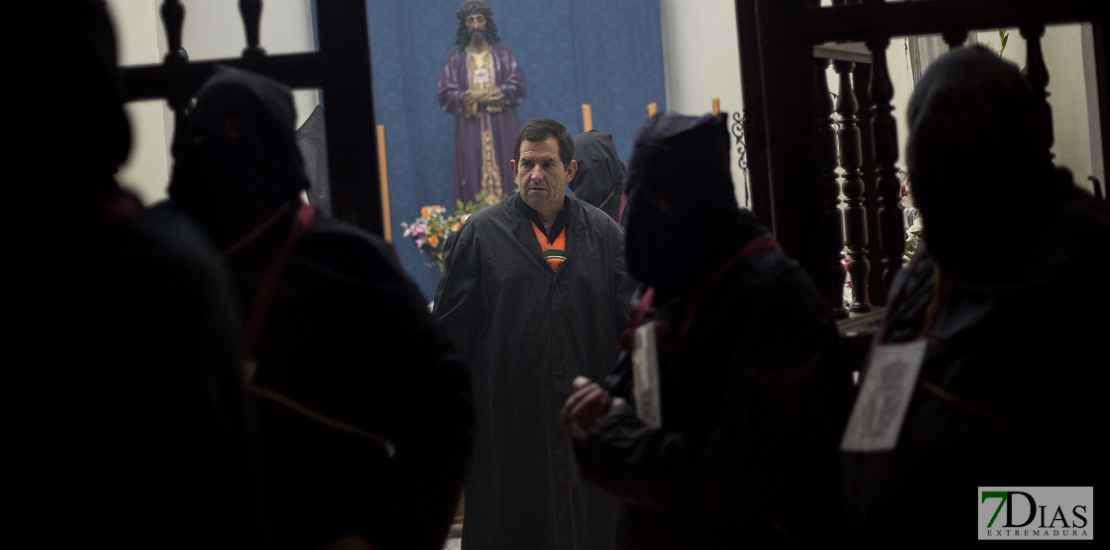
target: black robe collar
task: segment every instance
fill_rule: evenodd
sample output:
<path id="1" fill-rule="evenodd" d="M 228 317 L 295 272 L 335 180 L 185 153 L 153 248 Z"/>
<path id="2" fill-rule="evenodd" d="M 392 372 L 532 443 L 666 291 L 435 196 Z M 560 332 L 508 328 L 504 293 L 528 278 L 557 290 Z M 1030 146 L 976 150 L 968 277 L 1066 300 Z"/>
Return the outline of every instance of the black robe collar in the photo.
<path id="1" fill-rule="evenodd" d="M 571 201 L 569 197 L 564 197 L 564 203 L 563 208 L 556 217 L 549 231 L 546 230 L 538 212 L 534 209 L 525 203 L 518 193 L 513 196 L 511 206 L 515 209 L 523 214 L 536 225 L 548 240 L 548 244 L 553 244 L 555 240 L 562 231 L 568 224 L 570 217 L 570 207 Z"/>

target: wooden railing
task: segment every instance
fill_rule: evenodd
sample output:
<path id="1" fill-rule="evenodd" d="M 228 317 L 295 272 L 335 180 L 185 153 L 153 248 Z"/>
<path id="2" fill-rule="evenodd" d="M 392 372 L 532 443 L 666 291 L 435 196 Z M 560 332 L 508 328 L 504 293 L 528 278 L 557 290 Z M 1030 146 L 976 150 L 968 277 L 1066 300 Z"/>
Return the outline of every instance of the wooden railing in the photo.
<path id="1" fill-rule="evenodd" d="M 895 93 L 885 55 L 892 37 L 941 33 L 951 48 L 964 44 L 970 31 L 1017 27 L 1027 43 L 1026 77 L 1041 103 L 1037 129 L 1043 153 L 1048 156 L 1053 142 L 1052 117 L 1046 89 L 1049 78 L 1040 43 L 1046 24 L 1091 22 L 1094 30 L 1103 159 L 1110 159 L 1110 113 L 1108 108 L 1104 25 L 1108 10 L 1104 0 L 929 0 L 888 3 L 883 0 L 833 0 L 831 7 L 821 7 L 819 0 L 736 0 L 753 212 L 772 228 L 787 252 L 799 261 L 840 318 L 885 304 L 888 287 L 902 264 L 905 242 L 896 165 L 900 151 L 891 102 Z M 849 308 L 843 308 L 841 297 L 845 276 L 843 249 L 848 244 L 848 268 L 855 296 Z M 839 76 L 837 103 L 833 104 L 825 75 L 830 63 Z M 839 128 L 833 129 L 833 112 L 839 116 Z M 861 42 L 870 56 L 859 53 Z M 842 190 L 845 208 L 840 207 Z"/>

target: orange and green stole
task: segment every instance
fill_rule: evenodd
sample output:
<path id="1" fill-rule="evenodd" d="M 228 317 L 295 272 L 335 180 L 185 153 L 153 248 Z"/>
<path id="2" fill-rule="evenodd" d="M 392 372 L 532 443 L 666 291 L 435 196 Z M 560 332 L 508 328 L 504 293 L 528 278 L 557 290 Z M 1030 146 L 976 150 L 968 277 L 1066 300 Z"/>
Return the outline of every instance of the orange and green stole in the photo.
<path id="1" fill-rule="evenodd" d="M 566 228 L 564 227 L 554 241 L 550 242 L 542 229 L 533 222 L 532 223 L 533 229 L 543 252 L 543 256 L 545 260 L 554 272 L 558 272 L 561 267 L 566 260 L 565 248 Z"/>

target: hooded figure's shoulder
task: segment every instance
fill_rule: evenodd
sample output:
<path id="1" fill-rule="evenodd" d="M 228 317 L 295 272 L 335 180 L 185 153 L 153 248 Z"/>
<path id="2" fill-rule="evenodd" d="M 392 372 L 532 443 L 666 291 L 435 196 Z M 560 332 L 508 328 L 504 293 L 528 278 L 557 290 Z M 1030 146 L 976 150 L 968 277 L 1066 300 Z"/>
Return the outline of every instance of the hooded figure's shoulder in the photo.
<path id="1" fill-rule="evenodd" d="M 217 278 L 222 281 L 226 279 L 225 268 L 203 230 L 183 212 L 169 201 L 163 201 L 127 220 L 121 226 L 121 231 L 127 235 L 121 243 L 122 253 L 142 258 L 142 263 L 149 266 L 157 264 L 162 268 L 177 274 L 177 280 L 184 281 L 190 278 L 182 276 L 187 273 L 193 276 L 192 280 Z"/>
<path id="2" fill-rule="evenodd" d="M 392 247 L 381 237 L 364 230 L 352 224 L 318 213 L 307 232 L 294 250 L 294 254 L 300 261 L 310 263 L 334 276 L 360 280 L 377 284 L 407 282 L 408 279 Z"/>
<path id="3" fill-rule="evenodd" d="M 1024 292 L 1039 288 L 1071 288 L 1086 287 L 1085 294 L 1091 298 L 1095 295 L 1110 296 L 1110 289 L 1099 281 L 1105 276 L 1105 268 L 1110 262 L 1110 209 L 1106 204 L 1095 199 L 1088 193 L 1072 185 L 1065 196 L 1041 207 L 1035 229 L 1026 229 L 1019 246 L 1015 243 L 1009 256 L 998 262 L 994 280 L 981 287 L 991 289 L 992 294 L 1013 291 Z"/>

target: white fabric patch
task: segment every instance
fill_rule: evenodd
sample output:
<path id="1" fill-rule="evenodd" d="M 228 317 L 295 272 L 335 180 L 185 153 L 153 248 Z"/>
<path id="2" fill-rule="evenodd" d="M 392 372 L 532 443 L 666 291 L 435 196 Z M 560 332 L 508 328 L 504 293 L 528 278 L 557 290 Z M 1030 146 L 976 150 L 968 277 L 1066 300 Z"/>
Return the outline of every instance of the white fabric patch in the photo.
<path id="1" fill-rule="evenodd" d="M 869 452 L 894 450 L 924 357 L 927 341 L 916 340 L 908 343 L 879 345 L 876 349 L 853 409 L 841 443 L 841 450 Z"/>
<path id="2" fill-rule="evenodd" d="M 637 414 L 641 420 L 654 427 L 661 427 L 661 402 L 659 380 L 659 372 L 657 346 L 654 323 L 648 323 L 636 329 L 635 334 L 635 347 L 632 354 L 634 393 Z"/>

